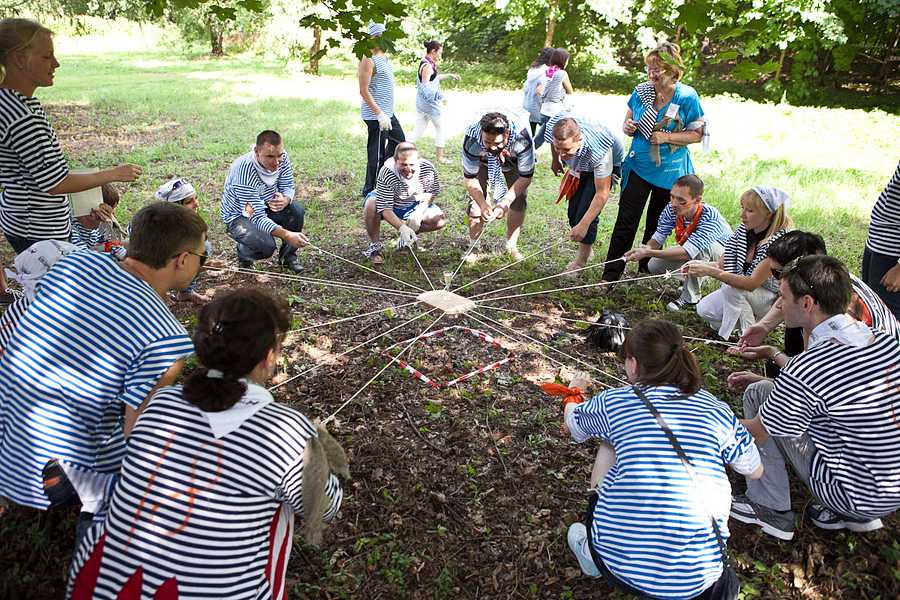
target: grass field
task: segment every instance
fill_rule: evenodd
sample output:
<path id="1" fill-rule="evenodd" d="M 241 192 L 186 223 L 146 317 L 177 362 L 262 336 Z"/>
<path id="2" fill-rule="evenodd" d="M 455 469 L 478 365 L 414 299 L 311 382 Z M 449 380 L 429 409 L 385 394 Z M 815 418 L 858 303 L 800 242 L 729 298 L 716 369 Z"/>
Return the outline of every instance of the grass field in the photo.
<path id="1" fill-rule="evenodd" d="M 565 546 L 565 527 L 579 512 L 590 452 L 573 447 L 558 431 L 559 407 L 541 401 L 532 382 L 553 375 L 555 366 L 527 353 L 513 374 L 461 386 L 446 398 L 429 396 L 417 383 L 389 373 L 362 398 L 357 413 L 348 412 L 337 433 L 350 452 L 355 476 L 339 520 L 321 551 L 297 545 L 291 567 L 292 597 L 315 598 L 583 598 L 598 594 L 596 584 L 580 578 Z M 73 166 L 106 166 L 127 160 L 144 166 L 143 179 L 127 187 L 120 220 L 150 200 L 157 185 L 173 174 L 188 178 L 198 188 L 218 254 L 230 262 L 236 259 L 218 218 L 218 199 L 231 160 L 245 152 L 260 129 L 281 131 L 307 211 L 307 232 L 313 243 L 356 261 L 365 245 L 359 198 L 365 163 L 364 138 L 352 63 L 327 62 L 324 77 L 291 74 L 278 65 L 255 58 L 194 59 L 155 50 L 84 55 L 63 53 L 54 88 L 39 90 Z M 832 252 L 858 272 L 870 208 L 897 165 L 900 118 L 887 112 L 764 104 L 723 96 L 701 98 L 715 136 L 711 151 L 693 150 L 695 168 L 708 187 L 704 198 L 737 224 L 739 194 L 753 184 L 775 185 L 790 193 L 796 227 L 822 233 Z M 735 525 L 730 543 L 744 583 L 744 598 L 891 598 L 900 591 L 900 544 L 893 516 L 884 530 L 870 535 L 827 534 L 805 526 L 792 544 L 776 544 L 751 528 Z M 71 543 L 71 515 L 61 517 L 14 509 L 0 520 L 0 598 L 59 597 Z M 655 284 L 617 287 L 613 293 L 565 292 L 544 303 L 516 303 L 518 309 L 587 318 L 603 307 L 624 311 L 632 321 L 645 315 L 672 318 L 693 335 L 710 338 L 711 332 L 692 313 L 666 315 L 663 308 L 673 289 Z M 456 265 L 465 246 L 463 179 L 458 164 L 439 168 L 445 188 L 439 201 L 451 222 L 441 233 L 424 236 L 423 265 L 433 275 Z M 567 235 L 564 207 L 554 205 L 557 185 L 544 147 L 531 189 L 522 251 L 532 252 Z M 479 84 L 478 71 L 469 70 L 459 90 L 448 84 L 448 155 L 456 157 L 463 127 L 478 118 L 479 108 L 519 106 L 520 93 Z M 335 372 L 290 389 L 282 397 L 315 417 L 328 413 L 338 395 L 347 396 L 384 363 L 374 354 L 360 359 L 356 373 Z M 293 299 L 297 323 L 315 323 L 381 306 L 347 295 L 317 295 L 319 290 L 278 284 Z M 496 279 L 498 287 L 560 272 L 575 250 L 563 243 L 557 252 L 540 256 Z M 716 348 L 700 344 L 696 349 L 712 391 L 739 407 L 739 400 L 724 389 L 723 376 L 741 366 Z M 629 88 L 615 94 L 578 94 L 575 105 L 618 129 Z M 298 340 L 288 362 L 306 360 L 344 345 L 360 332 L 347 329 Z M 558 319 L 507 321 L 574 353 L 582 349 Z M 376 284 L 384 282 L 308 251 L 301 256 L 309 274 Z M 398 64 L 398 116 L 409 133 L 414 122 L 411 66 Z M 414 263 L 390 254 L 385 270 L 405 280 L 425 283 Z M 597 248 L 602 256 L 617 207 L 612 201 L 603 214 Z M 505 264 L 497 255 L 463 274 L 463 282 Z M 495 224 L 482 243 L 497 248 L 501 230 Z M 430 132 L 420 145 L 427 157 L 432 155 Z M 799 491 L 795 503 L 800 509 L 808 496 Z M 193 316 L 181 309 L 187 325 Z"/>

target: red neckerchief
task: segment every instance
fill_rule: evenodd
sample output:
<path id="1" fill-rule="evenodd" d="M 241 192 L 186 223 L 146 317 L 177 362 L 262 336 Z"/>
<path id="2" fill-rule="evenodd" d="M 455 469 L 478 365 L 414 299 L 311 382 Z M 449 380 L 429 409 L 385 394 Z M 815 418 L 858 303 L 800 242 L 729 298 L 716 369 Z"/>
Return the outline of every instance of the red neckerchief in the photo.
<path id="1" fill-rule="evenodd" d="M 571 201 L 580 184 L 580 179 L 572 174 L 571 170 L 567 169 L 560 184 L 559 190 L 559 194 L 556 200 L 556 205 L 565 197 L 567 201 Z"/>
<path id="2" fill-rule="evenodd" d="M 699 201 L 697 208 L 690 224 L 686 228 L 685 226 L 683 218 L 679 216 L 676 218 L 675 229 L 675 235 L 677 244 L 682 245 L 696 229 L 699 222 L 703 207 L 703 203 Z"/>
<path id="3" fill-rule="evenodd" d="M 848 308 L 847 313 L 870 327 L 873 325 L 873 316 L 871 310 L 859 295 L 854 292 L 851 297 L 851 301 Z"/>
<path id="4" fill-rule="evenodd" d="M 552 396 L 563 396 L 563 404 L 576 403 L 581 403 L 585 401 L 583 391 L 579 388 L 570 388 L 561 384 L 549 382 L 547 383 L 541 383 L 540 386 L 544 392 Z"/>

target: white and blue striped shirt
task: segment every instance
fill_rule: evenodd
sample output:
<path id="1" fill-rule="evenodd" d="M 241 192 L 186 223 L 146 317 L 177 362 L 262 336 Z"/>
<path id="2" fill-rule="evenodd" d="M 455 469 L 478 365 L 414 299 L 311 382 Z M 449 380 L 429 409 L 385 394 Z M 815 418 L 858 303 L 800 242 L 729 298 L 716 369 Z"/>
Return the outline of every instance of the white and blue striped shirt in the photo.
<path id="1" fill-rule="evenodd" d="M 257 170 L 253 149 L 250 152 L 240 157 L 233 162 L 225 183 L 220 209 L 221 218 L 226 226 L 236 219 L 245 216 L 245 208 L 248 203 L 254 210 L 250 220 L 258 229 L 270 233 L 279 226 L 266 215 L 267 203 L 272 200 L 276 191 L 293 200 L 295 194 L 294 179 L 291 162 L 286 152 L 279 168 L 277 178 L 273 185 L 266 185 Z"/>
<path id="2" fill-rule="evenodd" d="M 464 137 L 461 158 L 465 179 L 477 178 L 482 165 L 486 168 L 488 185 L 492 187 L 494 200 L 500 200 L 508 190 L 504 173 L 515 170 L 516 176 L 530 178 L 534 175 L 535 163 L 534 148 L 530 132 L 526 124 L 519 123 L 512 115 L 506 115 L 509 123 L 507 146 L 500 157 L 489 152 L 483 143 L 480 119 L 467 128 Z"/>
<path id="3" fill-rule="evenodd" d="M 601 124 L 589 122 L 586 118 L 566 112 L 551 117 L 547 122 L 544 132 L 544 141 L 551 144 L 553 140 L 553 129 L 558 122 L 565 118 L 573 118 L 581 128 L 582 142 L 574 157 L 563 162 L 573 171 L 578 173 L 593 172 L 593 176 L 598 179 L 610 176 L 614 167 L 621 167 L 624 157 L 624 147 L 621 141 L 607 128 Z"/>
<path id="4" fill-rule="evenodd" d="M 692 598 L 711 586 L 722 574 L 722 560 L 716 536 L 710 522 L 710 514 L 714 515 L 723 536 L 727 539 L 731 489 L 725 470 L 726 464 L 743 474 L 751 473 L 760 465 L 760 457 L 752 438 L 728 406 L 703 389 L 687 397 L 671 386 L 647 387 L 645 394 L 663 416 L 689 457 L 699 482 L 693 482 L 657 421 L 629 386 L 605 391 L 576 407 L 566 420 L 574 441 L 582 442 L 591 437 L 607 440 L 615 448 L 616 460 L 600 487 L 590 535 L 593 546 L 611 572 L 626 583 L 652 597 Z"/>
<path id="5" fill-rule="evenodd" d="M 70 243 L 83 250 L 94 250 L 101 251 L 97 247 L 107 242 L 114 241 L 109 232 L 101 227 L 90 229 L 81 224 L 77 219 L 72 218 Z M 122 245 L 112 247 L 110 253 L 118 260 L 124 260 L 127 254 L 127 249 Z"/>
<path id="6" fill-rule="evenodd" d="M 160 378 L 177 360 L 191 354 L 194 348 L 184 328 L 150 285 L 121 268 L 109 255 L 80 250 L 60 259 L 41 280 L 39 294 L 24 313 L 0 361 L 0 494 L 25 505 L 45 509 L 49 502 L 42 489 L 42 468 L 50 458 L 61 458 L 90 469 L 108 473 L 118 469 L 124 450 L 122 423 L 124 405 L 137 410 Z"/>
<path id="7" fill-rule="evenodd" d="M 373 99 L 382 112 L 389 117 L 394 117 L 394 91 L 395 83 L 393 71 L 390 61 L 386 55 L 380 54 L 370 57 L 374 64 L 373 72 L 368 87 Z M 361 119 L 366 120 L 376 120 L 377 116 L 371 109 L 364 99 L 361 103 Z"/>
<path id="8" fill-rule="evenodd" d="M 704 203 L 697 226 L 682 245 L 683 249 L 687 252 L 691 259 L 695 258 L 699 253 L 710 247 L 713 243 L 718 242 L 724 245 L 732 235 L 732 229 L 716 208 Z M 661 247 L 665 246 L 665 241 L 675 228 L 677 216 L 671 204 L 667 204 L 660 216 L 655 233 L 652 237 Z"/>
<path id="9" fill-rule="evenodd" d="M 66 195 L 52 195 L 47 192 L 68 176 L 69 170 L 57 138 L 40 103 L 36 98 L 24 96 L 12 89 L 4 88 L 0 90 L 0 198 L 0 227 L 3 231 L 26 238 L 68 240 L 70 231 L 70 207 Z"/>
<path id="10" fill-rule="evenodd" d="M 431 162 L 425 159 L 419 159 L 418 171 L 412 180 L 407 180 L 401 177 L 395 167 L 395 162 L 392 156 L 386 161 L 379 173 L 376 184 L 376 211 L 380 213 L 385 210 L 397 209 L 401 211 L 417 204 L 416 194 L 429 193 L 434 199 L 440 192 L 440 184 L 437 172 Z"/>

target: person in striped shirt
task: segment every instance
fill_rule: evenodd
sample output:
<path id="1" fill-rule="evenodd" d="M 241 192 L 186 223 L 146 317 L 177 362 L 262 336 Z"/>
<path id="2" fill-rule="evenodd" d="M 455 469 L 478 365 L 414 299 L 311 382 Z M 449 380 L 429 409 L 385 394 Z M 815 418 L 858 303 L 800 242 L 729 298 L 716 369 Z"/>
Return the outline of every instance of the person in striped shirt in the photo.
<path id="1" fill-rule="evenodd" d="M 131 590 L 130 598 L 172 598 L 287 599 L 286 570 L 292 545 L 294 516 L 302 516 L 307 542 L 320 543 L 322 523 L 335 517 L 342 499 L 342 487 L 333 470 L 346 475 L 346 457 L 324 428 L 318 428 L 298 410 L 275 401 L 265 386 L 281 360 L 281 345 L 292 320 L 287 302 L 259 289 L 248 288 L 222 294 L 201 309 L 193 339 L 200 364 L 181 385 L 158 390 L 130 434 L 127 454 L 103 521 L 92 526 L 76 550 L 70 571 L 68 599 L 122 598 L 124 590 Z"/>
<path id="2" fill-rule="evenodd" d="M 399 248 L 415 243 L 418 232 L 436 231 L 444 227 L 446 220 L 442 211 L 433 201 L 441 190 L 437 172 L 431 162 L 420 157 L 415 144 L 403 141 L 395 149 L 394 156 L 386 161 L 379 174 L 375 190 L 376 195 L 367 199 L 364 204 L 364 218 L 369 239 L 368 249 L 363 253 L 376 265 L 384 264 L 381 254 L 383 246 L 380 240 L 380 226 L 382 220 L 386 221 L 399 232 Z"/>
<path id="3" fill-rule="evenodd" d="M 723 283 L 719 288 L 701 299 L 697 305 L 697 314 L 702 318 L 724 339 L 728 339 L 737 326 L 743 331 L 768 311 L 776 299 L 778 286 L 771 274 L 771 264 L 766 253 L 769 246 L 792 227 L 792 221 L 787 212 L 788 195 L 781 190 L 771 187 L 757 186 L 741 194 L 741 224 L 726 243 L 723 255 L 716 263 L 693 259 L 683 265 L 682 272 L 686 275 L 696 277 L 712 277 Z"/>
<path id="4" fill-rule="evenodd" d="M 276 251 L 276 238 L 282 240 L 278 255 L 278 264 L 291 272 L 300 273 L 303 269 L 297 259 L 297 249 L 309 243 L 302 233 L 304 221 L 304 207 L 294 199 L 295 192 L 293 171 L 280 134 L 271 130 L 265 130 L 258 134 L 255 144 L 248 153 L 236 159 L 231 166 L 222 195 L 220 214 L 230 236 L 235 240 L 240 268 L 252 268 L 254 261 L 269 258 Z"/>
<path id="5" fill-rule="evenodd" d="M 464 136 L 461 157 L 466 189 L 469 199 L 467 210 L 471 243 L 479 238 L 485 224 L 496 219 L 507 218 L 505 251 L 516 260 L 523 258 L 516 243 L 526 216 L 528 188 L 533 178 L 535 164 L 534 147 L 528 127 L 509 115 L 495 110 L 482 116 L 480 120 L 467 128 Z M 472 263 L 479 258 L 473 252 L 468 254 L 467 260 Z"/>
<path id="6" fill-rule="evenodd" d="M 873 207 L 866 244 L 864 250 L 861 273 L 863 281 L 887 304 L 894 315 L 900 320 L 900 161 L 895 172 Z"/>
<path id="7" fill-rule="evenodd" d="M 102 198 L 102 204 L 96 207 L 81 207 L 73 204 L 72 231 L 70 242 L 81 249 L 108 252 L 118 260 L 123 260 L 127 253 L 126 240 L 121 239 L 125 236 L 114 217 L 114 211 L 120 200 L 119 192 L 110 184 L 105 184 L 101 186 Z"/>
<path id="8" fill-rule="evenodd" d="M 157 203 L 142 208 L 134 217 L 128 256 L 122 263 L 105 254 L 80 250 L 60 259 L 41 280 L 40 290 L 17 326 L 0 360 L 0 494 L 20 504 L 46 510 L 51 504 L 44 490 L 42 471 L 48 460 L 59 459 L 78 467 L 106 474 L 118 471 L 127 436 L 155 386 L 170 384 L 179 374 L 185 357 L 192 353 L 192 345 L 183 326 L 169 310 L 162 298 L 170 290 L 183 288 L 193 278 L 204 260 L 205 223 L 196 214 L 180 206 Z"/>
<path id="9" fill-rule="evenodd" d="M 563 174 L 564 166 L 569 168 L 564 176 L 559 199 L 565 196 L 568 201 L 568 217 L 571 228 L 569 238 L 579 243 L 577 257 L 565 267 L 569 271 L 584 267 L 590 259 L 598 228 L 599 216 L 620 176 L 624 152 L 621 141 L 602 125 L 588 123 L 586 119 L 567 113 L 558 113 L 546 122 L 545 141 L 550 142 L 552 155 L 551 170 L 557 176 Z"/>
<path id="10" fill-rule="evenodd" d="M 116 181 L 134 181 L 141 173 L 141 167 L 127 164 L 87 174 L 70 172 L 56 135 L 41 104 L 34 96 L 36 88 L 53 86 L 55 69 L 60 66 L 55 57 L 51 31 L 34 21 L 20 18 L 0 19 L 0 191 L 0 227 L 17 255 L 39 240 L 68 240 L 71 232 L 70 207 L 65 195 L 83 191 Z"/>
<path id="11" fill-rule="evenodd" d="M 727 579 L 719 538 L 710 521 L 715 518 L 724 550 L 731 493 L 725 465 L 753 479 L 763 474 L 759 453 L 750 435 L 726 404 L 701 388 L 702 376 L 699 366 L 675 324 L 653 320 L 640 322 L 630 331 L 620 352 L 631 385 L 605 390 L 584 403 L 566 401 L 565 424 L 576 443 L 595 437 L 601 440 L 600 458 L 609 457 L 605 464 L 595 464 L 594 478 L 599 485 L 592 495 L 587 524 L 576 523 L 569 527 L 568 542 L 584 573 L 595 578 L 603 575 L 614 587 L 645 598 L 717 598 Z M 693 481 L 659 423 L 635 391 L 638 387 L 664 418 L 687 455 L 697 478 Z M 571 385 L 584 389 L 587 381 L 574 380 Z"/>
<path id="12" fill-rule="evenodd" d="M 443 44 L 435 40 L 430 40 L 423 43 L 427 53 L 420 62 L 416 80 L 416 121 L 414 130 L 409 140 L 414 143 L 424 134 L 429 121 L 434 125 L 435 133 L 435 155 L 438 162 L 444 164 L 451 164 L 450 160 L 444 156 L 444 147 L 445 139 L 441 113 L 442 106 L 447 104 L 447 100 L 441 90 L 441 81 L 448 78 L 452 78 L 459 82 L 460 78 L 458 74 L 447 73 L 439 74 L 437 64 L 441 61 Z"/>
<path id="13" fill-rule="evenodd" d="M 716 208 L 704 203 L 702 197 L 704 186 L 701 178 L 689 173 L 678 178 L 673 185 L 670 194 L 670 202 L 661 214 L 655 232 L 648 243 L 625 253 L 625 260 L 638 261 L 649 258 L 648 268 L 651 274 L 661 274 L 670 271 L 679 271 L 688 260 L 719 261 L 724 252 L 724 245 L 734 232 Z M 674 311 L 697 304 L 701 297 L 702 278 L 679 274 L 683 281 L 682 293 L 678 299 L 667 304 L 667 310 Z M 663 249 L 666 240 L 674 230 L 676 245 Z"/>
<path id="14" fill-rule="evenodd" d="M 362 196 L 366 200 L 375 188 L 377 176 L 386 159 L 392 155 L 398 143 L 405 141 L 405 134 L 394 112 L 394 90 L 395 84 L 392 66 L 389 58 L 385 53 L 384 44 L 379 42 L 372 48 L 371 55 L 360 58 L 357 75 L 361 100 L 360 113 L 367 129 L 367 161 Z M 371 23 L 368 27 L 368 34 L 374 39 L 379 41 L 386 28 L 382 23 Z"/>
<path id="15" fill-rule="evenodd" d="M 882 527 L 881 517 L 900 509 L 900 435 L 895 408 L 900 386 L 900 343 L 886 332 L 874 331 L 846 314 L 852 291 L 848 270 L 838 259 L 826 256 L 806 256 L 785 269 L 780 282 L 781 306 L 786 327 L 801 327 L 808 341 L 807 350 L 783 363 L 776 381 L 760 381 L 749 386 L 743 395 L 745 425 L 759 445 L 765 470 L 762 479 L 748 482 L 746 494 L 734 498 L 730 515 L 740 521 L 761 526 L 764 532 L 783 540 L 791 540 L 795 531 L 786 461 L 790 463 L 800 480 L 814 496 L 805 513 L 817 527 L 833 530 L 870 531 Z M 777 357 L 778 353 L 773 347 L 752 349 L 757 357 Z"/>

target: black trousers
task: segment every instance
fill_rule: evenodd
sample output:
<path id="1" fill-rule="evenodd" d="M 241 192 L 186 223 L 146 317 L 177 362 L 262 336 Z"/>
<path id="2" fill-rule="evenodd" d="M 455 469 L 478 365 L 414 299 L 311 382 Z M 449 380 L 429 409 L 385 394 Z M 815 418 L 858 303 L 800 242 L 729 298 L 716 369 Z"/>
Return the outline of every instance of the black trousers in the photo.
<path id="1" fill-rule="evenodd" d="M 621 193 L 618 214 L 610 240 L 606 261 L 614 260 L 622 257 L 632 246 L 648 197 L 650 201 L 646 217 L 642 243 L 647 243 L 655 232 L 660 215 L 670 199 L 670 190 L 652 185 L 632 170 L 629 174 L 627 184 Z M 609 281 L 619 280 L 625 268 L 625 263 L 620 260 L 605 266 L 602 279 Z M 648 272 L 649 258 L 639 261 L 639 269 L 643 272 Z"/>
<path id="2" fill-rule="evenodd" d="M 378 173 L 388 157 L 392 157 L 398 144 L 405 141 L 405 135 L 396 116 L 391 116 L 392 129 L 388 131 L 380 131 L 378 120 L 364 120 L 368 130 L 367 147 L 367 160 L 365 181 L 362 193 L 364 199 L 375 187 Z"/>
<path id="3" fill-rule="evenodd" d="M 276 240 L 271 234 L 257 228 L 255 224 L 247 217 L 241 216 L 228 224 L 227 229 L 228 233 L 236 243 L 236 251 L 240 261 L 249 261 L 265 259 L 273 255 L 276 249 Z M 267 216 L 278 225 L 289 231 L 301 232 L 303 228 L 305 212 L 303 206 L 296 201 L 292 201 L 286 208 L 278 212 L 274 212 L 268 209 L 266 211 Z M 279 264 L 291 263 L 297 260 L 297 249 L 282 240 L 278 255 Z"/>

